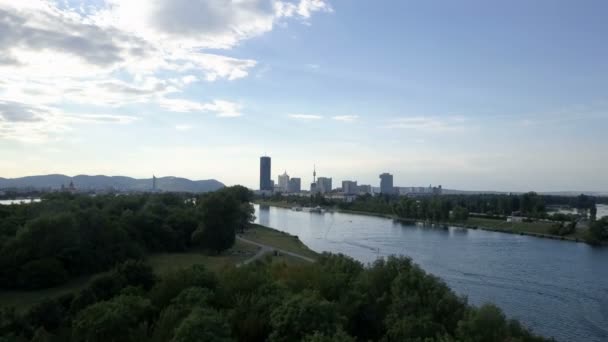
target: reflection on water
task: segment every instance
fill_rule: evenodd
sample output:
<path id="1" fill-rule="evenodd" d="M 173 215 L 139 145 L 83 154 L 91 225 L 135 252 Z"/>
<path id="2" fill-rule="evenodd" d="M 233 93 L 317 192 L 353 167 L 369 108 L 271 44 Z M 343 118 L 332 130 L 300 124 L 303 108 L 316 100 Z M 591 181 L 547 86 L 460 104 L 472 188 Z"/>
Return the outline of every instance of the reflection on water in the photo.
<path id="1" fill-rule="evenodd" d="M 468 296 L 470 302 L 477 304 L 489 301 L 496 303 L 509 315 L 520 319 L 538 333 L 548 336 L 553 336 L 560 341 L 608 341 L 608 248 L 591 248 L 585 244 L 458 228 L 445 228 L 406 224 L 383 218 L 337 213 L 319 214 L 293 211 L 274 207 L 261 207 L 256 205 L 257 222 L 298 236 L 306 244 L 315 251 L 327 251 L 345 254 L 366 263 L 391 254 L 407 255 L 426 270 L 442 278 L 458 293 Z"/>
<path id="2" fill-rule="evenodd" d="M 33 198 L 29 199 L 18 199 L 4 200 L 0 200 L 0 205 L 4 205 L 19 204 L 36 202 L 40 202 L 40 198 Z"/>

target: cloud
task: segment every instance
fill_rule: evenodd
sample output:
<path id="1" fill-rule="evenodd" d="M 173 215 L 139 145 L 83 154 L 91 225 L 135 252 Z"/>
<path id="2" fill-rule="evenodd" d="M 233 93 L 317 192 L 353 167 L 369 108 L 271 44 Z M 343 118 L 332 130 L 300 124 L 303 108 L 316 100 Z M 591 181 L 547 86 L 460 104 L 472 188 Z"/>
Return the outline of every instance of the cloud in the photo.
<path id="1" fill-rule="evenodd" d="M 436 132 L 457 131 L 461 131 L 465 129 L 466 118 L 459 116 L 448 117 L 444 118 L 440 117 L 415 116 L 413 117 L 403 117 L 390 120 L 384 127 L 388 128 L 413 130 L 425 132 Z"/>
<path id="2" fill-rule="evenodd" d="M 331 6 L 327 1 L 319 0 L 302 0 L 298 3 L 291 3 L 287 2 L 277 1 L 275 5 L 278 15 L 284 17 L 289 17 L 298 16 L 304 19 L 310 18 L 314 12 L 326 12 L 330 13 L 333 12 L 333 8 Z"/>
<path id="3" fill-rule="evenodd" d="M 129 124 L 139 119 L 134 116 L 125 115 L 101 114 L 67 113 L 55 107 L 40 105 L 32 105 L 16 102 L 11 102 L 0 99 L 0 139 L 5 139 L 31 143 L 42 143 L 49 140 L 58 139 L 60 135 L 73 130 L 74 125 L 81 124 Z"/>
<path id="4" fill-rule="evenodd" d="M 312 64 L 306 64 L 306 66 L 307 68 L 315 70 L 320 68 L 320 65 L 318 64 L 314 64 L 314 63 Z"/>
<path id="5" fill-rule="evenodd" d="M 140 119 L 134 116 L 125 115 L 103 114 L 79 114 L 77 115 L 64 115 L 63 118 L 64 122 L 69 123 L 87 123 L 110 124 L 130 124 Z"/>
<path id="6" fill-rule="evenodd" d="M 340 116 L 333 116 L 332 119 L 337 121 L 348 122 L 353 122 L 355 121 L 360 117 L 356 115 L 342 115 Z"/>
<path id="7" fill-rule="evenodd" d="M 175 125 L 175 129 L 179 131 L 187 131 L 192 129 L 193 127 L 193 126 L 186 124 L 177 124 L 179 125 Z"/>
<path id="8" fill-rule="evenodd" d="M 241 105 L 228 101 L 216 100 L 210 103 L 168 99 L 169 95 L 184 92 L 190 84 L 200 81 L 213 82 L 238 80 L 248 76 L 258 63 L 254 59 L 232 57 L 221 51 L 233 48 L 243 41 L 269 32 L 279 23 L 291 20 L 307 21 L 314 13 L 333 11 L 325 0 L 244 0 L 236 1 L 214 0 L 197 1 L 183 0 L 107 0 L 81 6 L 68 1 L 64 2 L 48 0 L 0 0 L 0 99 L 10 99 L 16 103 L 3 102 L 2 138 L 14 129 L 6 126 L 17 121 L 37 122 L 39 128 L 62 107 L 73 105 L 112 107 L 145 103 L 176 111 L 199 111 L 213 112 L 222 117 L 242 116 Z"/>
<path id="9" fill-rule="evenodd" d="M 275 24 L 286 18 L 308 19 L 316 12 L 332 12 L 332 7 L 324 0 L 303 0 L 295 1 L 269 0 L 246 0 L 236 1 L 214 0 L 197 1 L 183 0 L 132 0 L 128 1 L 108 0 L 110 6 L 97 12 L 95 18 L 100 23 L 107 23 L 127 31 L 134 32 L 147 40 L 155 41 L 164 46 L 204 49 L 230 49 L 243 40 L 259 36 L 272 30 Z"/>
<path id="10" fill-rule="evenodd" d="M 0 101 L 0 120 L 7 122 L 34 122 L 42 120 L 40 111 L 35 108 L 26 104 L 16 102 L 8 101 Z"/>
<path id="11" fill-rule="evenodd" d="M 182 99 L 170 99 L 164 98 L 159 101 L 160 106 L 169 111 L 186 113 L 193 112 L 211 112 L 216 113 L 216 116 L 221 117 L 238 117 L 242 115 L 241 111 L 242 107 L 241 105 L 233 102 L 221 100 L 215 100 L 209 103 L 204 103 Z"/>
<path id="12" fill-rule="evenodd" d="M 299 120 L 303 120 L 307 121 L 312 120 L 318 120 L 323 118 L 324 117 L 320 115 L 304 114 L 289 114 L 288 117 L 294 119 Z"/>

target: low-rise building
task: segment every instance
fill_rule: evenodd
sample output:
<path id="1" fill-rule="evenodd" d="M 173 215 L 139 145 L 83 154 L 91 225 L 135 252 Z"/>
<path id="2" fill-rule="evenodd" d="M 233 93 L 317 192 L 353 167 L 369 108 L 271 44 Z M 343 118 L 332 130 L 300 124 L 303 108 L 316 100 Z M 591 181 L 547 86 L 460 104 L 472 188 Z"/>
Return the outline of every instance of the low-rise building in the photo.
<path id="1" fill-rule="evenodd" d="M 299 193 L 301 190 L 301 179 L 296 177 L 289 179 L 288 192 L 291 193 Z"/>

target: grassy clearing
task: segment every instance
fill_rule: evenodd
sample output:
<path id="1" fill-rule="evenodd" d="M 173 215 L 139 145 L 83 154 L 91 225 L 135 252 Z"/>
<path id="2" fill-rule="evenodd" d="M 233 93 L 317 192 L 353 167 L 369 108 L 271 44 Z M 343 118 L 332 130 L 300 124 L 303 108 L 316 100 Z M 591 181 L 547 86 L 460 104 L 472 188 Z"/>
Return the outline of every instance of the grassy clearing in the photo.
<path id="1" fill-rule="evenodd" d="M 515 233 L 529 233 L 551 235 L 550 230 L 554 223 L 552 222 L 537 221 L 533 222 L 514 222 L 512 223 L 501 220 L 482 218 L 469 218 L 467 221 L 467 225 L 477 226 L 481 228 L 489 228 L 489 229 Z M 584 239 L 584 232 L 580 230 L 576 230 L 575 234 L 568 235 L 565 237 L 576 239 L 574 238 Z"/>
<path id="2" fill-rule="evenodd" d="M 219 271 L 225 267 L 233 266 L 241 262 L 255 254 L 259 249 L 259 247 L 238 241 L 237 240 L 232 248 L 217 256 L 210 256 L 194 250 L 182 253 L 161 253 L 149 255 L 147 261 L 153 268 L 156 273 L 160 275 L 169 271 L 181 268 L 185 268 L 197 264 L 203 264 L 212 271 Z M 7 306 L 13 306 L 19 311 L 27 310 L 30 307 L 48 298 L 54 298 L 69 293 L 76 292 L 85 287 L 90 280 L 98 274 L 72 280 L 65 284 L 57 287 L 34 291 L 0 291 L 0 307 Z"/>
<path id="3" fill-rule="evenodd" d="M 312 258 L 318 257 L 317 253 L 311 250 L 295 236 L 273 229 L 259 225 L 253 225 L 253 227 L 247 230 L 242 236 L 247 239 L 253 241 L 263 244 L 268 245 L 291 252 Z"/>
<path id="4" fill-rule="evenodd" d="M 233 266 L 253 256 L 260 248 L 237 240 L 232 248 L 219 255 L 207 255 L 198 251 L 193 251 L 182 253 L 162 253 L 150 255 L 147 260 L 157 274 L 161 275 L 170 271 L 182 268 L 186 268 L 196 264 L 202 264 L 212 271 L 219 271 L 226 267 Z"/>
<path id="5" fill-rule="evenodd" d="M 161 253 L 149 255 L 147 261 L 157 274 L 161 275 L 172 270 L 189 267 L 195 264 L 202 264 L 211 270 L 216 272 L 235 265 L 251 257 L 259 250 L 257 246 L 243 242 L 237 240 L 232 248 L 219 255 L 208 255 L 196 250 L 180 253 Z M 23 311 L 47 298 L 52 298 L 81 290 L 95 275 L 74 279 L 63 285 L 52 288 L 34 291 L 0 291 L 0 307 L 13 306 L 19 311 Z M 294 236 L 261 226 L 255 225 L 243 235 L 247 239 L 313 258 L 319 256 Z M 307 262 L 297 258 L 286 255 L 274 256 L 268 255 L 270 262 L 277 263 L 297 264 Z"/>

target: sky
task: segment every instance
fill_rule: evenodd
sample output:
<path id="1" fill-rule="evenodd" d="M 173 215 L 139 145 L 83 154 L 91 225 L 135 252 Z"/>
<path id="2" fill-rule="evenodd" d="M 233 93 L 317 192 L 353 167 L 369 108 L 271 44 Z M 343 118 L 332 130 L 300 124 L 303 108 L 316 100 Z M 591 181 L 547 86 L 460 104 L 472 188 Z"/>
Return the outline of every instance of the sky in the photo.
<path id="1" fill-rule="evenodd" d="M 122 175 L 134 177 L 179 176 L 197 180 L 215 178 L 228 185 L 239 184 L 259 188 L 259 156 L 271 155 L 273 179 L 284 172 L 302 179 L 302 185 L 311 183 L 313 164 L 319 176 L 333 177 L 335 186 L 343 180 L 356 180 L 361 184 L 379 185 L 379 173 L 391 172 L 397 186 L 441 185 L 448 189 L 518 191 L 608 191 L 608 171 L 608 2 L 602 0 L 568 1 L 558 0 L 462 1 L 407 0 L 356 1 L 350 0 L 56 0 L 0 0 L 0 177 L 8 178 L 49 173 Z"/>

